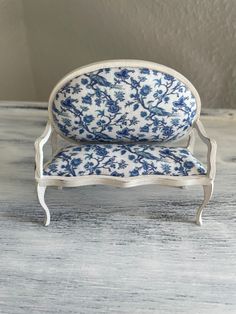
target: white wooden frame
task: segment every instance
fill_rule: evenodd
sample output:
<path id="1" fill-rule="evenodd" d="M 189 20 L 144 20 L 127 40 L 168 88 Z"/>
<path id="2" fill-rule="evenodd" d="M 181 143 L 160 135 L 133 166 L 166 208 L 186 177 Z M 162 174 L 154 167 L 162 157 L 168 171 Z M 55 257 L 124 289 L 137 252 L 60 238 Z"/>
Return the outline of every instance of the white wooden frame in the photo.
<path id="1" fill-rule="evenodd" d="M 168 67 L 151 62 L 135 60 L 109 60 L 92 64 L 78 69 L 68 74 L 56 85 L 51 94 L 49 100 L 49 120 L 43 133 L 35 142 L 35 163 L 36 161 L 35 177 L 37 184 L 37 191 L 39 202 L 46 212 L 45 226 L 48 226 L 50 222 L 50 212 L 44 200 L 45 192 L 47 186 L 70 187 L 75 187 L 87 185 L 109 185 L 126 188 L 142 185 L 155 184 L 178 187 L 194 185 L 199 185 L 203 186 L 204 192 L 204 201 L 197 211 L 196 218 L 196 224 L 202 225 L 202 211 L 209 201 L 212 195 L 216 168 L 216 142 L 208 137 L 200 119 L 201 102 L 198 93 L 192 84 L 182 75 L 176 71 Z M 119 177 L 111 177 L 100 175 L 73 177 L 49 176 L 43 175 L 43 147 L 51 136 L 52 151 L 54 154 L 57 149 L 57 142 L 58 132 L 57 127 L 54 123 L 51 114 L 51 106 L 54 98 L 58 90 L 66 83 L 76 76 L 99 69 L 109 67 L 127 67 L 125 66 L 136 67 L 145 67 L 167 73 L 173 76 L 186 84 L 193 94 L 196 100 L 197 106 L 197 113 L 191 129 L 188 135 L 188 142 L 186 146 L 192 153 L 195 141 L 194 130 L 196 130 L 200 138 L 207 146 L 207 175 L 183 176 L 154 175 L 125 178 Z M 64 137 L 66 141 L 77 143 Z"/>

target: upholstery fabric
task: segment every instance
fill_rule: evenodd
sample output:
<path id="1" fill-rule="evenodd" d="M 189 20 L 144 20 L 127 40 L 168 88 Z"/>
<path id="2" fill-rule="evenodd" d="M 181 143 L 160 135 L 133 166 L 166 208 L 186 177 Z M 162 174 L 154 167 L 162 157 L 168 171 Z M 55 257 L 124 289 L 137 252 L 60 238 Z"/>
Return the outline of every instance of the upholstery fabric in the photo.
<path id="1" fill-rule="evenodd" d="M 116 142 L 154 141 L 162 143 L 183 137 L 189 130 L 196 116 L 196 101 L 193 95 L 186 85 L 170 75 L 154 70 L 146 68 L 125 67 L 112 68 L 103 68 L 93 72 L 83 74 L 74 78 L 70 81 L 58 91 L 52 104 L 51 111 L 51 116 L 55 127 L 58 133 L 63 136 L 77 141 Z"/>
<path id="2" fill-rule="evenodd" d="M 83 144 L 79 146 L 70 146 L 63 149 L 53 157 L 51 161 L 44 166 L 44 175 L 51 176 L 61 176 L 70 177 L 90 175 L 100 175 L 120 177 L 131 177 L 143 175 L 160 175 L 181 176 L 202 175 L 207 173 L 204 167 L 186 148 L 169 148 L 157 146 L 157 144 L 97 144 Z"/>

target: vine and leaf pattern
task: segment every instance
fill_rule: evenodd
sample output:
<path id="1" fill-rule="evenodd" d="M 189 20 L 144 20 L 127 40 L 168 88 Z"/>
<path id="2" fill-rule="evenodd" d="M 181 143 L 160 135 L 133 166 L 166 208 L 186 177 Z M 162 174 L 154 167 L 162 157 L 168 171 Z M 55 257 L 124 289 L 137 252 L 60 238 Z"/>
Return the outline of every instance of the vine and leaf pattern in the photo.
<path id="1" fill-rule="evenodd" d="M 54 125 L 59 133 L 63 136 L 77 141 L 116 142 L 129 142 L 146 141 L 165 142 L 183 137 L 189 130 L 196 116 L 196 100 L 186 85 L 172 76 L 168 74 L 146 68 L 124 67 L 112 68 L 104 68 L 75 77 L 59 90 L 56 95 L 52 105 L 52 116 Z"/>
<path id="2" fill-rule="evenodd" d="M 185 148 L 169 147 L 158 146 L 154 144 L 105 144 L 99 144 L 89 143 L 76 146 L 70 146 L 63 149 L 48 163 L 44 166 L 44 175 L 49 176 L 61 176 L 70 177 L 92 175 L 101 175 L 119 177 L 133 177 L 141 175 L 165 175 L 176 176 L 205 175 L 206 171 L 203 165 Z"/>

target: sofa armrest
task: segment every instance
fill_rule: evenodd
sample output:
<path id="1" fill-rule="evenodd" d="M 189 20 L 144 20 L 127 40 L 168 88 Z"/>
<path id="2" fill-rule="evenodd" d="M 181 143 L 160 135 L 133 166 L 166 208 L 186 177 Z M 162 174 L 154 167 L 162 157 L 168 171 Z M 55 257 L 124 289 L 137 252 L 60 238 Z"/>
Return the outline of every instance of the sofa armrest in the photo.
<path id="1" fill-rule="evenodd" d="M 48 121 L 45 129 L 42 135 L 38 138 L 36 140 L 34 146 L 35 144 L 35 177 L 37 178 L 41 178 L 43 175 L 43 147 L 48 140 L 52 132 L 52 128 L 50 122 Z"/>
<path id="2" fill-rule="evenodd" d="M 196 129 L 199 136 L 202 141 L 206 144 L 208 148 L 207 155 L 207 176 L 210 178 L 208 179 L 214 180 L 216 171 L 216 155 L 217 145 L 215 140 L 210 138 L 209 138 L 201 121 L 199 120 L 197 120 L 194 125 L 195 130 Z"/>

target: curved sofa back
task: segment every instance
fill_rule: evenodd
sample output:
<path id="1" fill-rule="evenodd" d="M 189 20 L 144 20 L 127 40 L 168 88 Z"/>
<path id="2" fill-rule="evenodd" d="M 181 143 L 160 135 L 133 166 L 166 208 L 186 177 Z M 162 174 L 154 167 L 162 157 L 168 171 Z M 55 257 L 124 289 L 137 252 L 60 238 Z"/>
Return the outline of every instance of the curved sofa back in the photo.
<path id="1" fill-rule="evenodd" d="M 75 70 L 63 78 L 55 87 L 50 97 L 49 104 L 49 111 L 50 119 L 56 131 L 64 138 L 78 142 L 82 141 L 111 142 L 126 142 L 151 141 L 163 143 L 184 137 L 191 129 L 193 123 L 200 114 L 200 98 L 194 87 L 184 76 L 169 68 L 155 63 L 135 60 L 112 60 L 94 64 Z"/>

